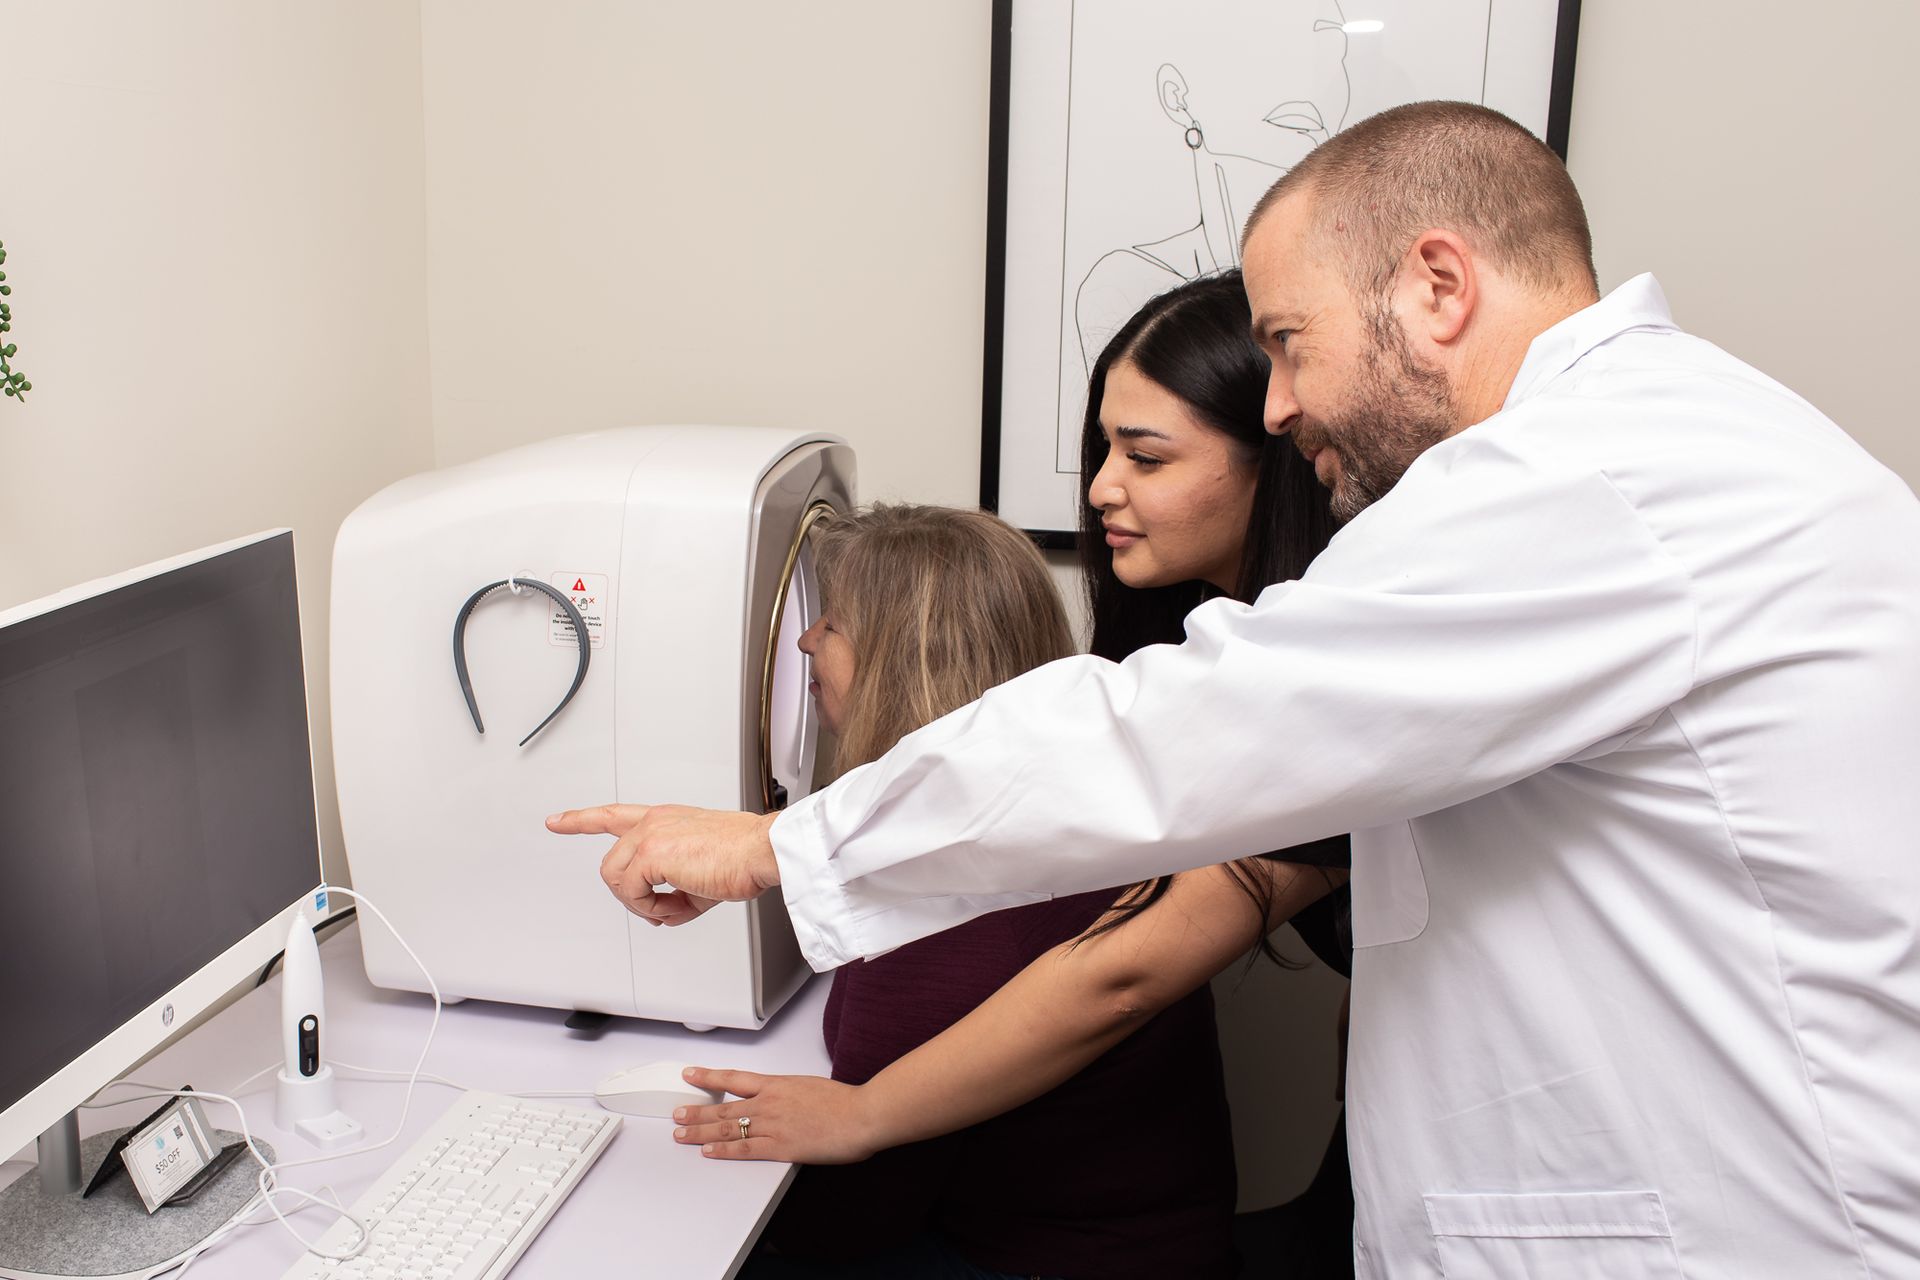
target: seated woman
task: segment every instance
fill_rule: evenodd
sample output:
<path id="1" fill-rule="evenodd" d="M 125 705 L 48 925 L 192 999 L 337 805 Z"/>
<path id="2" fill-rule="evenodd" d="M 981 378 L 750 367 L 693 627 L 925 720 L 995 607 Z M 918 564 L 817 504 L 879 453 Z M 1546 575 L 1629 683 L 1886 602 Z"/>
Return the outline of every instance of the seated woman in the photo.
<path id="1" fill-rule="evenodd" d="M 1087 938 L 1063 941 L 963 1020 L 860 1085 L 731 1071 L 695 1071 L 697 1082 L 744 1098 L 683 1113 L 679 1141 L 701 1143 L 710 1156 L 820 1164 L 860 1160 L 877 1151 L 950 1132 L 1028 1104 L 1188 998 L 1296 913 L 1315 951 L 1344 973 L 1347 949 L 1336 940 L 1330 891 L 1345 884 L 1345 837 L 1267 856 L 1197 870 L 1130 890 Z M 1267 585 L 1298 576 L 1333 535 L 1327 495 L 1290 441 L 1264 432 L 1267 362 L 1248 338 L 1250 314 L 1237 271 L 1189 283 L 1156 298 L 1115 335 L 1093 368 L 1083 435 L 1083 477 L 1089 496 L 1081 536 L 1083 571 L 1093 623 L 1092 652 L 1117 660 L 1147 644 L 1180 642 L 1185 614 L 1211 596 L 1250 600 Z M 1350 1267 L 1351 1200 L 1337 1131 L 1314 1221 L 1292 1232 L 1285 1257 L 1262 1261 L 1270 1268 L 1301 1264 L 1300 1275 L 1333 1276 Z M 1075 1153 L 1058 1135 L 1048 1135 L 1027 1158 L 1065 1178 L 1054 1163 Z M 1123 1174 L 1150 1169 L 1155 1153 L 1145 1144 L 1125 1154 Z M 1152 1274 L 1151 1268 L 1104 1270 L 1090 1261 L 1068 1275 Z M 752 1139 L 740 1142 L 735 1123 L 750 1115 Z M 1213 1123 L 1205 1114 L 1187 1114 L 1190 1126 Z M 1178 1103 L 1124 1111 L 1131 1118 Z M 1178 1266 L 1158 1274 L 1206 1274 Z"/>
<path id="2" fill-rule="evenodd" d="M 930 1140 L 897 1147 L 859 1165 L 802 1169 L 743 1276 L 1229 1276 L 1236 1273 L 1230 1231 L 1236 1184 L 1210 994 L 1199 989 L 1172 1003 L 1138 1033 L 1031 1102 Z M 824 612 L 799 643 L 810 656 L 821 720 L 837 735 L 835 766 L 839 771 L 878 757 L 901 737 L 1022 671 L 1073 652 L 1068 624 L 1042 558 L 1022 534 L 985 513 L 928 507 L 882 506 L 827 523 L 814 544 Z M 835 1080 L 856 1087 L 954 1024 L 1032 962 L 1091 927 L 1113 904 L 1111 891 L 1067 897 L 989 915 L 835 973 L 824 1025 Z M 750 1144 L 778 1136 L 779 1128 L 755 1118 Z"/>

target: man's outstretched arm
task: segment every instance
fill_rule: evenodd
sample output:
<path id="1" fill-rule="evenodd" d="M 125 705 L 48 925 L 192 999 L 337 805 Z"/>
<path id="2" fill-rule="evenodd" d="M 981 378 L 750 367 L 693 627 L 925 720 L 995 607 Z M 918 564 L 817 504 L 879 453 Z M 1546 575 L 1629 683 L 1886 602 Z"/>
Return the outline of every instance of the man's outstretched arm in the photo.
<path id="1" fill-rule="evenodd" d="M 1186 644 L 1153 646 L 1118 664 L 1088 657 L 1060 660 L 1001 685 L 774 818 L 682 811 L 628 832 L 636 847 L 620 874 L 649 881 L 635 901 L 658 904 L 654 882 L 710 897 L 750 897 L 778 879 L 808 962 L 821 970 L 885 951 L 991 911 L 1060 894 L 1108 887 L 1419 816 L 1492 791 L 1571 757 L 1657 713 L 1692 688 L 1696 616 L 1689 578 L 1602 474 L 1543 470 L 1508 452 L 1458 452 L 1424 485 L 1418 465 L 1394 492 L 1342 532 L 1302 581 L 1270 587 L 1252 607 L 1216 600 L 1190 615 Z M 674 901 L 661 914 L 681 918 L 690 904 Z"/>

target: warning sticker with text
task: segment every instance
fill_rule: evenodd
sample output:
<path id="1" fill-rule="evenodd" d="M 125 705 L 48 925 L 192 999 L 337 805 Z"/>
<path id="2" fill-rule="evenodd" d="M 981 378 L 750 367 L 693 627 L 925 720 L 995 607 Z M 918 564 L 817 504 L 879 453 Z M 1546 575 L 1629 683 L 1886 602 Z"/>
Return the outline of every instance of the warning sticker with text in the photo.
<path id="1" fill-rule="evenodd" d="M 586 623 L 591 647 L 600 649 L 604 642 L 605 616 L 608 597 L 608 576 L 604 574 L 566 572 L 551 574 L 549 582 L 569 598 Z M 578 643 L 571 620 L 556 603 L 552 611 L 550 622 L 550 644 L 576 649 Z"/>

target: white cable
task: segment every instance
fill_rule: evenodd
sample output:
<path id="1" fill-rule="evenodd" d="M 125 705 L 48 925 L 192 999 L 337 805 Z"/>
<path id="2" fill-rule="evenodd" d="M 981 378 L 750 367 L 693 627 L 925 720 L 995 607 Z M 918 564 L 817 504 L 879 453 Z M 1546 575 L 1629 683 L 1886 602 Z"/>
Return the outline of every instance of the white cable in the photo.
<path id="1" fill-rule="evenodd" d="M 227 1234 L 239 1229 L 266 1225 L 271 1219 L 254 1219 L 253 1215 L 259 1211 L 261 1197 L 257 1194 L 250 1198 L 238 1213 L 219 1231 L 194 1247 L 193 1255 L 180 1270 L 182 1275 L 198 1254 L 209 1249 Z M 289 1218 L 304 1212 L 315 1204 L 333 1208 L 344 1217 L 349 1213 L 335 1189 L 329 1184 L 323 1184 L 320 1189 L 328 1198 L 324 1201 L 293 1188 L 283 1188 L 287 1191 L 304 1195 L 307 1201 L 286 1214 Z"/>
<path id="2" fill-rule="evenodd" d="M 376 1083 L 391 1083 L 410 1075 L 407 1071 L 361 1066 L 333 1058 L 328 1063 L 337 1071 L 357 1073 L 374 1078 Z M 598 1096 L 594 1090 L 570 1090 L 566 1091 L 520 1091 L 504 1092 L 503 1096 L 521 1098 L 581 1098 Z M 422 1073 L 417 1077 L 420 1082 L 432 1083 L 465 1091 L 474 1091 L 477 1087 L 431 1073 Z M 503 1092 L 498 1090 L 487 1090 L 491 1092 Z"/>
<path id="3" fill-rule="evenodd" d="M 257 1192 L 224 1226 L 192 1248 L 180 1261 L 179 1270 L 174 1273 L 174 1280 L 183 1280 L 191 1266 L 206 1252 L 211 1249 L 228 1235 L 241 1228 L 264 1225 L 269 1220 L 249 1221 L 262 1198 Z M 307 1196 L 308 1202 L 294 1209 L 286 1216 L 296 1216 L 315 1203 L 334 1208 L 344 1217 L 350 1217 L 337 1192 L 331 1185 L 323 1184 L 320 1190 L 327 1194 L 329 1201 L 320 1201 L 317 1197 Z M 286 1188 L 287 1191 L 299 1191 L 294 1188 Z"/>
<path id="4" fill-rule="evenodd" d="M 188 1096 L 201 1096 L 197 1089 L 190 1094 L 186 1094 L 169 1086 L 123 1078 L 108 1083 L 96 1092 L 90 1100 L 79 1105 L 78 1109 L 101 1109 L 119 1106 L 129 1102 L 161 1097 Z M 147 1093 L 131 1095 L 113 1100 L 100 1100 L 100 1095 L 116 1087 L 135 1087 L 151 1091 Z M 245 1094 L 245 1086 L 266 1073 L 277 1069 L 280 1064 L 275 1063 L 243 1080 L 241 1087 L 230 1089 L 225 1097 L 236 1098 Z M 221 1095 L 208 1094 L 204 1096 L 217 1097 Z"/>
<path id="5" fill-rule="evenodd" d="M 234 1230 L 237 1225 L 235 1219 L 230 1221 L 175 1260 L 180 1264 L 174 1280 L 184 1277 L 200 1256 Z M 249 1200 L 236 1217 L 244 1216 L 252 1205 L 260 1198 L 256 1195 Z M 163 1264 L 162 1273 L 170 1264 Z"/>
<path id="6" fill-rule="evenodd" d="M 598 1097 L 597 1090 L 576 1090 L 574 1091 L 521 1091 L 504 1095 L 510 1097 L 534 1099 L 543 1098 L 577 1098 Z"/>
<path id="7" fill-rule="evenodd" d="M 426 1040 L 408 1078 L 401 1116 L 392 1134 L 384 1140 L 346 1151 L 289 1161 L 268 1161 L 256 1146 L 242 1108 L 233 1096 L 211 1092 L 167 1089 L 132 1081 L 115 1082 L 106 1087 L 125 1084 L 156 1091 L 119 1099 L 123 1102 L 155 1097 L 197 1097 L 226 1103 L 235 1109 L 245 1145 L 261 1167 L 257 1180 L 257 1198 L 271 1211 L 278 1222 L 309 1254 L 338 1262 L 360 1255 L 371 1235 L 367 1225 L 341 1207 L 341 1217 L 352 1223 L 358 1234 L 346 1253 L 333 1253 L 321 1248 L 292 1227 L 276 1201 L 277 1194 L 293 1195 L 308 1203 L 322 1203 L 317 1196 L 300 1188 L 279 1186 L 276 1176 L 280 1170 L 364 1154 L 389 1146 L 405 1132 L 414 1090 L 437 1031 L 443 1004 L 437 984 L 422 961 L 377 905 L 354 890 L 322 883 L 312 891 L 317 894 L 342 893 L 371 911 L 392 934 L 426 979 L 435 1005 Z M 236 1228 L 237 1218 L 220 1228 L 187 1255 L 181 1271 Z M 265 1073 L 261 1071 L 242 1082 L 244 1086 Z M 249 1215 L 254 1209 L 243 1207 L 241 1216 Z M 104 1106 L 113 1104 L 92 1102 L 84 1106 Z"/>
<path id="8" fill-rule="evenodd" d="M 268 1160 L 256 1145 L 242 1107 L 233 1096 L 208 1091 L 163 1089 L 149 1093 L 132 1095 L 119 1100 L 123 1102 L 160 1097 L 194 1098 L 210 1100 L 231 1106 L 236 1113 L 243 1141 L 261 1169 L 257 1179 L 257 1196 L 274 1215 L 284 1229 L 310 1253 L 336 1261 L 343 1261 L 356 1256 L 363 1251 L 370 1234 L 366 1224 L 343 1210 L 341 1216 L 351 1223 L 359 1234 L 347 1253 L 337 1254 L 323 1250 L 292 1227 L 276 1202 L 275 1194 L 291 1194 L 309 1202 L 319 1202 L 319 1197 L 300 1188 L 278 1186 L 275 1180 L 276 1163 Z M 235 1227 L 235 1220 L 230 1221 L 197 1247 L 185 1264 L 190 1266 L 193 1258 L 224 1237 Z M 246 1216 L 255 1210 L 243 1206 L 240 1216 Z"/>
<path id="9" fill-rule="evenodd" d="M 257 1080 L 277 1070 L 281 1063 L 271 1063 L 243 1080 L 239 1086 L 234 1087 L 229 1090 L 230 1095 L 236 1097 L 243 1096 L 247 1091 L 247 1087 Z"/>
<path id="10" fill-rule="evenodd" d="M 262 1197 L 256 1192 L 227 1223 L 191 1248 L 181 1259 L 179 1269 L 175 1274 L 175 1280 L 181 1280 L 198 1258 L 242 1225 L 251 1225 L 245 1221 L 256 1209 Z"/>
<path id="11" fill-rule="evenodd" d="M 371 911 L 389 931 L 423 975 L 430 989 L 434 1007 L 428 1034 L 409 1076 L 401 1117 L 392 1134 L 384 1140 L 347 1151 L 326 1153 L 322 1155 L 277 1163 L 276 1168 L 285 1169 L 346 1158 L 381 1149 L 392 1144 L 404 1133 L 415 1087 L 425 1060 L 431 1049 L 443 1008 L 443 1000 L 437 984 L 423 962 L 377 905 L 354 890 L 322 884 L 316 889 L 316 893 L 343 893 Z"/>
<path id="12" fill-rule="evenodd" d="M 372 1077 L 374 1083 L 391 1083 L 415 1078 L 420 1082 L 440 1085 L 466 1091 L 470 1086 L 433 1073 L 421 1072 L 417 1074 L 404 1070 L 368 1067 L 345 1062 L 337 1058 L 330 1058 L 327 1063 L 338 1072 L 351 1073 Z"/>
<path id="13" fill-rule="evenodd" d="M 240 1227 L 265 1224 L 246 1222 L 262 1203 L 307 1253 L 340 1262 L 362 1253 L 371 1235 L 366 1224 L 348 1212 L 335 1192 L 332 1205 L 359 1233 L 346 1254 L 330 1253 L 294 1230 L 275 1200 L 278 1194 L 298 1196 L 303 1202 L 293 1213 L 326 1201 L 300 1188 L 279 1186 L 276 1176 L 280 1170 L 341 1159 L 383 1149 L 404 1135 L 415 1088 L 422 1079 L 462 1090 L 469 1086 L 421 1071 L 437 1031 L 443 1007 L 442 995 L 428 968 L 378 906 L 357 891 L 322 883 L 315 893 L 342 893 L 369 910 L 387 928 L 425 978 L 435 1006 L 425 1042 L 409 1073 L 336 1062 L 332 1065 L 371 1076 L 406 1077 L 406 1090 L 400 1119 L 389 1138 L 350 1150 L 289 1161 L 268 1161 L 255 1144 L 237 1097 L 254 1081 L 274 1070 L 279 1064 L 271 1065 L 244 1079 L 231 1095 L 194 1090 L 189 1092 L 128 1080 L 114 1081 L 98 1092 L 123 1085 L 153 1091 L 121 1098 L 114 1102 L 89 1101 L 81 1106 L 94 1109 L 152 1097 L 197 1097 L 225 1103 L 235 1108 L 246 1147 L 260 1166 L 256 1194 L 231 1220 L 186 1253 L 174 1280 L 179 1280 L 200 1256 Z M 528 1091 L 507 1095 L 526 1098 L 572 1098 L 594 1096 L 590 1091 Z"/>

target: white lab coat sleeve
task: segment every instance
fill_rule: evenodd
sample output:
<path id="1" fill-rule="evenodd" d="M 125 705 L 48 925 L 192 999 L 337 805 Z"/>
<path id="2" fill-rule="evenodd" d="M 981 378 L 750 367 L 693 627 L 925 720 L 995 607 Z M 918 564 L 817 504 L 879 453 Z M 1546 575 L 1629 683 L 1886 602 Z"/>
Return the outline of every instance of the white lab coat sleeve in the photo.
<path id="1" fill-rule="evenodd" d="M 1302 580 L 1269 587 L 1252 606 L 1216 600 L 1190 614 L 1185 644 L 1148 647 L 1119 665 L 1088 656 L 1062 660 L 1021 676 L 902 740 L 892 751 L 783 813 L 771 830 L 786 898 L 805 955 L 820 970 L 884 951 L 994 909 L 1143 879 L 1429 813 L 1530 775 L 1641 725 L 1692 688 L 1697 612 L 1688 575 L 1602 473 L 1547 469 L 1492 444 L 1418 461 L 1394 492 L 1345 528 Z"/>

